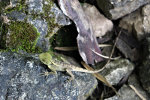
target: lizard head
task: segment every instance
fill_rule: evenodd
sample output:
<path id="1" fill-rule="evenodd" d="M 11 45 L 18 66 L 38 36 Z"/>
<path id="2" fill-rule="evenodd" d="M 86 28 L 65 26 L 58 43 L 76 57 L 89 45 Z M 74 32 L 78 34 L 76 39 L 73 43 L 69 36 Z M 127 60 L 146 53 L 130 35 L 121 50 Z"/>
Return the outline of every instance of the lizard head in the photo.
<path id="1" fill-rule="evenodd" d="M 46 65 L 47 65 L 51 64 L 52 56 L 47 52 L 45 53 L 43 53 L 39 54 L 39 57 L 40 61 Z"/>

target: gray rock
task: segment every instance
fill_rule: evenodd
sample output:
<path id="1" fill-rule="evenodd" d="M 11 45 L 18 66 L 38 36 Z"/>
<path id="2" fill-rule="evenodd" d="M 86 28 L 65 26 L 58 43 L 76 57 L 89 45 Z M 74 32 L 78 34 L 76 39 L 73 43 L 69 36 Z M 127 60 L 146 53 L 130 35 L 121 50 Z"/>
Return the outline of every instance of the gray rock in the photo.
<path id="1" fill-rule="evenodd" d="M 28 6 L 28 10 L 29 14 L 32 14 L 33 12 L 37 14 L 39 14 L 43 12 L 43 6 L 44 6 L 42 2 L 44 1 L 42 0 L 26 0 L 25 2 Z M 44 2 L 46 2 L 45 0 Z"/>
<path id="2" fill-rule="evenodd" d="M 150 9 L 149 11 L 150 7 L 150 4 L 148 4 L 143 7 L 144 8 L 139 9 L 136 11 L 123 18 L 120 22 L 119 26 L 127 30 L 129 30 L 127 31 L 131 34 L 134 34 L 137 39 L 140 40 L 141 40 L 146 36 L 150 34 L 150 28 L 149 30 L 150 24 L 149 25 L 150 21 Z"/>
<path id="3" fill-rule="evenodd" d="M 57 32 L 60 27 L 71 24 L 70 20 L 66 17 L 65 16 L 60 9 L 56 6 L 52 0 L 28 0 L 24 1 L 16 0 L 12 0 L 9 7 L 4 7 L 3 10 L 2 16 L 3 16 L 9 20 L 9 23 L 6 23 L 8 27 L 5 29 L 9 29 L 4 31 L 8 32 L 4 36 L 8 37 L 7 38 L 3 40 L 6 42 L 6 47 L 15 49 L 18 46 L 13 46 L 9 44 L 15 41 L 11 38 L 14 34 L 15 32 L 12 32 L 12 31 L 9 26 L 13 26 L 16 28 L 16 32 L 17 30 L 18 24 L 19 23 L 27 24 L 32 25 L 30 26 L 34 28 L 32 29 L 37 31 L 34 37 L 37 37 L 29 40 L 32 40 L 32 47 L 29 46 L 29 48 L 35 47 L 35 46 L 39 48 L 43 51 L 46 51 L 50 49 L 50 43 L 49 39 Z M 33 30 L 31 29 L 25 29 L 21 31 L 20 31 L 19 35 L 24 33 L 21 33 L 21 32 L 28 33 L 28 30 Z M 25 44 L 21 44 L 21 48 L 23 48 L 22 45 L 27 45 Z M 17 24 L 14 24 L 16 21 L 17 23 Z M 23 27 L 22 29 L 25 28 L 27 27 Z M 24 36 L 22 37 L 26 37 L 28 36 Z M 17 37 L 18 39 L 20 38 L 18 37 Z M 20 43 L 15 43 L 18 44 Z M 13 23 L 13 25 L 11 24 Z M 21 26 L 20 24 L 19 26 Z M 5 9 L 6 8 L 8 9 Z"/>
<path id="4" fill-rule="evenodd" d="M 123 87 L 121 87 L 121 88 L 118 92 L 121 96 L 122 97 L 115 96 L 105 99 L 106 100 L 141 100 L 141 98 L 137 95 L 133 89 L 130 88 L 132 87 L 128 86 L 131 85 L 133 85 L 140 94 L 147 100 L 149 100 L 148 95 L 146 93 L 141 87 L 139 83 L 135 74 L 134 74 L 130 76 L 128 82 L 129 80 L 129 84 L 130 85 L 123 85 Z"/>
<path id="5" fill-rule="evenodd" d="M 121 96 L 122 97 L 114 96 L 110 98 L 104 100 L 141 100 L 136 94 L 129 86 L 125 85 L 124 84 L 122 88 L 121 86 L 121 88 L 118 92 Z"/>
<path id="6" fill-rule="evenodd" d="M 0 53 L 0 100 L 42 100 L 84 100 L 86 99 L 88 95 L 90 95 L 92 91 L 96 88 L 97 84 L 97 80 L 90 74 L 89 74 L 77 72 L 72 73 L 75 75 L 75 80 L 68 82 L 67 80 L 70 76 L 69 77 L 66 73 L 60 72 L 56 75 L 42 76 L 41 73 L 45 72 L 47 69 L 47 67 L 41 63 L 37 57 L 37 55 L 33 55 L 29 54 L 27 56 L 14 53 Z M 71 60 L 71 57 L 67 59 Z"/>
<path id="7" fill-rule="evenodd" d="M 142 8 L 143 22 L 143 28 L 145 33 L 150 33 L 150 27 L 149 29 L 150 25 L 150 9 L 149 11 L 150 7 L 150 4 L 147 5 Z"/>
<path id="8" fill-rule="evenodd" d="M 132 74 L 129 78 L 128 80 L 128 84 L 131 85 L 133 85 L 140 94 L 147 100 L 149 100 L 150 99 L 146 92 L 147 91 L 144 91 L 140 84 L 140 82 L 139 78 L 136 74 Z"/>
<path id="9" fill-rule="evenodd" d="M 134 11 L 145 4 L 149 3 L 150 1 L 150 0 L 96 0 L 97 2 L 98 7 L 104 12 L 106 16 L 110 18 L 115 20 L 122 17 L 123 16 L 124 16 Z"/>
<path id="10" fill-rule="evenodd" d="M 146 45 L 147 43 L 146 47 L 148 47 L 143 49 L 147 49 L 143 51 L 143 55 L 146 55 L 144 59 L 144 57 L 142 58 L 143 60 L 142 64 L 143 65 L 139 66 L 139 70 L 138 70 L 140 78 L 140 80 L 144 89 L 149 93 L 150 93 L 150 67 L 149 69 L 150 63 L 150 38 L 147 38 L 147 42 Z M 146 52 L 147 51 L 149 52 Z"/>
<path id="11" fill-rule="evenodd" d="M 133 71 L 134 67 L 134 66 L 129 60 L 125 59 L 118 59 L 118 60 L 110 62 L 102 72 L 100 72 L 102 76 L 103 75 L 105 77 L 110 84 L 114 85 L 118 83 L 119 83 L 120 80 L 126 75 L 127 75 Z"/>

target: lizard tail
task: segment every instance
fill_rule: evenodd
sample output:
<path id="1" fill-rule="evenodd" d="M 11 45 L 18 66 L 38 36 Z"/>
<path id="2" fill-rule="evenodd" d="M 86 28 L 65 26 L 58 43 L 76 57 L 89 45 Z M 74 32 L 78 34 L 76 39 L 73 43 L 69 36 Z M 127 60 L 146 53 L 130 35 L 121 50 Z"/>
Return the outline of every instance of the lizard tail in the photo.
<path id="1" fill-rule="evenodd" d="M 90 70 L 89 70 L 81 68 L 77 67 L 79 68 L 73 68 L 72 71 L 75 71 L 88 73 L 97 73 L 103 70 L 103 68 L 98 70 L 92 70 L 94 71 Z"/>

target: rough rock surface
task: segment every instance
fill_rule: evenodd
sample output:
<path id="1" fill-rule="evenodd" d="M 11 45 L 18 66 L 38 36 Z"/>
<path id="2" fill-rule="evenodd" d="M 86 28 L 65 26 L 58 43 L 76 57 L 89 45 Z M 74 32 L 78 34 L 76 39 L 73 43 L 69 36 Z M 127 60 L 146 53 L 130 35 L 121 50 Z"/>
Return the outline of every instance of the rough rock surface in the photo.
<path id="1" fill-rule="evenodd" d="M 66 81 L 70 76 L 69 77 L 66 73 L 58 72 L 58 75 L 56 75 L 42 76 L 41 73 L 45 72 L 47 68 L 46 67 L 46 66 L 42 64 L 36 56 L 38 55 L 28 55 L 28 56 L 16 54 L 17 53 L 0 53 L 0 100 L 42 100 L 83 100 L 96 88 L 97 84 L 97 82 L 95 78 L 90 74 L 76 72 L 72 73 L 75 75 L 75 80 L 70 82 Z M 67 59 L 71 60 L 71 57 Z M 73 61 L 72 61 L 72 62 L 76 63 Z"/>
<path id="2" fill-rule="evenodd" d="M 140 80 L 144 89 L 149 93 L 150 93 L 150 67 L 149 69 L 150 65 L 150 38 L 147 38 L 147 43 L 145 44 L 144 42 L 144 45 L 147 45 L 144 47 L 148 47 L 143 49 L 147 49 L 142 51 L 145 51 L 143 52 L 143 56 L 145 55 L 146 55 L 144 59 L 144 56 L 143 58 L 143 62 L 141 66 L 139 66 L 139 72 Z M 147 51 L 149 52 L 146 52 Z"/>
<path id="3" fill-rule="evenodd" d="M 17 24 L 19 23 L 28 24 L 35 29 L 32 30 L 35 30 L 36 30 L 38 34 L 38 36 L 35 36 L 36 38 L 33 39 L 33 36 L 30 40 L 34 39 L 33 40 L 33 46 L 31 47 L 29 45 L 29 49 L 30 48 L 34 47 L 36 43 L 36 47 L 38 47 L 43 50 L 41 51 L 46 51 L 50 48 L 50 44 L 49 40 L 51 36 L 56 33 L 59 28 L 65 25 L 67 25 L 71 24 L 70 20 L 67 18 L 65 16 L 59 8 L 54 4 L 52 0 L 27 0 L 23 1 L 17 0 L 11 0 L 10 4 L 7 0 L 7 2 L 8 2 L 6 6 L 0 9 L 4 9 L 1 11 L 2 13 L 1 17 L 2 16 L 8 19 L 10 23 L 6 23 L 2 26 L 8 26 L 6 31 L 5 29 L 5 31 L 7 35 L 5 36 L 7 37 L 5 41 L 6 43 L 6 47 L 10 47 L 10 48 L 14 47 L 14 48 L 18 46 L 10 45 L 14 39 L 12 39 L 12 37 L 14 33 L 18 33 L 17 28 L 22 25 Z M 19 31 L 20 33 L 18 34 L 23 34 L 28 33 L 28 30 L 31 30 L 25 27 L 23 27 L 21 31 Z M 13 30 L 13 33 L 9 26 L 12 26 L 16 28 L 16 31 Z M 22 36 L 25 37 L 29 36 L 30 35 L 24 36 L 26 35 Z M 25 43 L 21 45 L 23 45 L 27 46 Z M 0 2 L 1 5 L 4 2 Z M 18 39 L 21 37 L 17 37 Z M 19 48 L 23 48 L 22 46 Z M 26 29 L 23 30 L 23 28 L 24 28 Z M 23 32 L 25 33 L 21 33 L 21 32 Z M 18 43 L 17 43 L 15 44 L 20 44 Z M 13 26 L 12 24 L 13 22 Z M 8 33 L 7 31 L 8 29 Z M 18 25 L 20 26 L 17 26 Z"/>
<path id="4" fill-rule="evenodd" d="M 134 66 L 129 60 L 125 59 L 118 59 L 118 60 L 110 62 L 102 72 L 100 72 L 102 76 L 103 75 L 105 77 L 110 84 L 114 85 L 118 83 L 119 83 L 120 80 L 126 75 L 127 75 L 133 71 L 134 67 Z"/>
<path id="5" fill-rule="evenodd" d="M 123 85 L 123 87 L 121 87 L 121 88 L 118 92 L 121 96 L 122 97 L 115 96 L 105 99 L 106 100 L 141 100 L 141 98 L 137 95 L 133 89 L 130 88 L 132 87 L 128 86 L 131 85 L 133 85 L 140 94 L 147 100 L 148 100 L 148 95 L 146 93 L 141 87 L 139 83 L 135 74 L 134 74 L 130 76 L 128 82 L 129 80 L 129 84 L 130 85 Z"/>
<path id="6" fill-rule="evenodd" d="M 131 85 L 133 85 L 140 94 L 147 100 L 149 100 L 149 97 L 147 93 L 146 94 L 146 90 L 145 92 L 141 86 L 139 78 L 136 74 L 132 74 L 129 78 L 128 80 L 128 84 Z"/>
<path id="7" fill-rule="evenodd" d="M 141 40 L 148 35 L 150 35 L 150 27 L 149 29 L 150 25 L 150 9 L 149 11 L 150 7 L 150 4 L 148 4 L 143 7 L 144 8 L 139 9 L 136 11 L 123 18 L 120 22 L 120 25 L 119 26 L 127 30 L 129 30 L 127 31 L 131 34 L 134 34 L 137 39 L 140 40 Z"/>
<path id="8" fill-rule="evenodd" d="M 110 18 L 115 20 L 122 17 L 123 16 L 124 16 L 134 11 L 145 4 L 149 3 L 150 1 L 150 0 L 96 0 L 97 2 L 98 7 L 104 12 L 106 16 Z"/>
<path id="9" fill-rule="evenodd" d="M 119 91 L 118 93 L 122 96 L 120 97 L 114 96 L 110 98 L 104 100 L 141 100 L 129 86 L 125 85 L 123 85 Z"/>

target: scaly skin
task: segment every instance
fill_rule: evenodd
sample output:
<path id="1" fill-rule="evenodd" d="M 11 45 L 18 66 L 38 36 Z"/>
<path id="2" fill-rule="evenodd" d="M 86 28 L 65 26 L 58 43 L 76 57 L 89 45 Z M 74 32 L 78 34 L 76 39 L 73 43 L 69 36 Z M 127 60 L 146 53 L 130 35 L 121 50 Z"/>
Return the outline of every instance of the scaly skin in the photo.
<path id="1" fill-rule="evenodd" d="M 97 73 L 101 71 L 101 69 L 99 70 L 92 71 L 81 68 L 70 64 L 66 63 L 55 58 L 51 58 L 53 57 L 49 54 L 51 53 L 45 52 L 47 53 L 41 53 L 39 56 L 41 62 L 48 66 L 48 68 L 54 72 L 56 75 L 57 73 L 57 71 L 67 71 L 68 73 L 71 77 L 70 81 L 71 80 L 75 79 L 74 78 L 74 74 L 73 76 L 72 71 L 75 71 L 89 73 Z"/>

